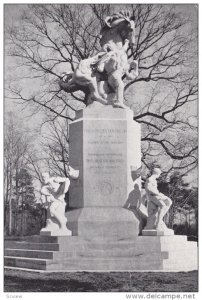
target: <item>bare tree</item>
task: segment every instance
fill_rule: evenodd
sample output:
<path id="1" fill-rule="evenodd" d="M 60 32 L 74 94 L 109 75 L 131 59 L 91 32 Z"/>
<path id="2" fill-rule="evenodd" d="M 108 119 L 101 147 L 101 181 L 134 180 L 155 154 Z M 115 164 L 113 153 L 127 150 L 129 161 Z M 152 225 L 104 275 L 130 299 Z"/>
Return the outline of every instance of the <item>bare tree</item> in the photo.
<path id="1" fill-rule="evenodd" d="M 149 167 L 151 162 L 157 159 L 166 161 L 167 172 L 180 168 L 185 173 L 197 166 L 197 124 L 196 120 L 197 114 L 193 107 L 197 100 L 197 56 L 196 35 L 193 22 L 180 13 L 179 6 L 175 5 L 147 5 L 123 5 L 131 11 L 136 23 L 136 46 L 128 50 L 129 59 L 137 59 L 139 63 L 139 75 L 136 79 L 126 83 L 125 88 L 125 101 L 134 111 L 134 120 L 142 124 L 142 160 L 146 167 Z M 96 5 L 68 5 L 64 4 L 46 5 L 29 5 L 22 15 L 22 22 L 17 28 L 9 28 L 7 32 L 8 41 L 6 46 L 8 54 L 16 59 L 19 68 L 8 88 L 8 97 L 17 99 L 26 105 L 34 104 L 34 109 L 39 110 L 49 111 L 53 119 L 58 117 L 71 120 L 74 116 L 74 112 L 86 104 L 85 91 L 68 93 L 60 90 L 58 84 L 62 71 L 73 71 L 79 61 L 95 54 L 100 50 L 99 39 L 99 33 L 105 17 L 115 11 L 122 9 L 121 5 L 100 4 Z M 23 84 L 25 77 L 40 81 L 40 90 L 34 91 L 29 95 L 25 93 Z M 144 95 L 140 97 L 142 90 Z"/>
<path id="2" fill-rule="evenodd" d="M 162 176 L 159 181 L 159 189 L 164 193 L 170 198 L 172 199 L 172 205 L 167 216 L 167 222 L 170 228 L 173 228 L 174 223 L 175 225 L 176 217 L 179 221 L 179 215 L 189 215 L 190 217 L 190 211 L 194 212 L 195 218 L 197 223 L 198 196 L 198 189 L 195 187 L 191 187 L 190 184 L 185 182 L 185 178 L 178 172 L 174 172 L 170 177 L 168 181 Z M 189 227 L 190 225 L 190 220 L 188 220 L 189 222 Z"/>
<path id="3" fill-rule="evenodd" d="M 36 201 L 38 192 L 37 188 L 36 181 L 41 179 L 41 175 L 42 161 L 40 161 L 37 149 L 34 146 L 35 138 L 35 134 L 27 128 L 17 114 L 16 114 L 10 112 L 5 114 L 4 155 L 4 220 L 5 232 L 10 235 L 35 233 L 39 231 L 40 223 L 44 222 L 43 213 Z"/>
<path id="4" fill-rule="evenodd" d="M 18 189 L 18 174 L 22 168 L 26 167 L 27 163 L 26 156 L 29 150 L 30 144 L 31 146 L 30 140 L 30 136 L 27 134 L 25 128 L 23 134 L 22 130 L 23 126 L 19 122 L 16 115 L 12 113 L 7 114 L 5 120 L 5 127 L 4 150 L 4 201 L 5 217 L 4 221 L 6 222 L 7 215 L 9 219 L 8 226 L 8 230 L 11 235 L 13 226 L 12 221 L 12 201 L 15 200 L 18 202 L 19 198 Z"/>
<path id="5" fill-rule="evenodd" d="M 49 122 L 49 129 L 46 134 L 43 134 L 41 143 L 44 154 L 44 160 L 46 167 L 49 171 L 51 173 L 56 175 L 68 177 L 69 150 L 68 147 L 69 142 L 68 125 L 68 121 L 67 119 L 61 120 L 55 120 L 51 122 Z"/>

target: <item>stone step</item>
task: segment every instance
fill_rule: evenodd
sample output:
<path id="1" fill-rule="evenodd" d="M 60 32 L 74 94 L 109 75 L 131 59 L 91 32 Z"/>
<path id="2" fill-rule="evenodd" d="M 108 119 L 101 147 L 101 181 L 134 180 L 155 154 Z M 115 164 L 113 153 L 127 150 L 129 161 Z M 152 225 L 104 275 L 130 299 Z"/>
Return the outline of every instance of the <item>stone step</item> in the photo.
<path id="1" fill-rule="evenodd" d="M 112 259 L 102 258 L 97 259 L 91 258 L 87 258 L 77 259 L 66 261 L 63 262 L 63 264 L 59 263 L 56 264 L 52 263 L 47 265 L 47 271 L 52 270 L 57 270 L 61 269 L 66 270 L 73 270 L 77 271 L 81 270 L 88 271 L 113 271 L 146 270 L 153 270 L 160 269 L 163 265 L 163 260 L 161 257 L 157 257 L 152 259 L 148 257 L 148 258 L 143 257 L 143 258 L 138 257 L 136 258 L 132 257 L 134 258 L 110 258 Z"/>
<path id="2" fill-rule="evenodd" d="M 191 242 L 185 241 L 187 242 L 180 243 L 166 244 L 162 244 L 161 247 L 161 251 L 180 251 L 189 250 L 193 250 L 193 251 L 197 249 L 197 243 L 195 242 Z"/>
<path id="3" fill-rule="evenodd" d="M 46 259 L 61 260 L 65 259 L 69 257 L 74 257 L 76 253 L 77 252 L 65 252 L 53 251 L 35 250 L 16 249 L 5 249 L 5 256 L 10 257 L 15 256 L 13 257 L 35 258 Z"/>
<path id="4" fill-rule="evenodd" d="M 92 250 L 79 250 L 75 249 L 74 251 L 52 251 L 38 250 L 16 249 L 8 249 L 10 248 L 5 249 L 5 255 L 7 256 L 26 257 L 35 258 L 54 259 L 58 260 L 63 259 L 70 257 L 99 257 L 97 258 L 104 257 L 134 257 L 144 255 L 160 255 L 163 253 L 168 256 L 164 258 L 174 259 L 184 257 L 188 258 L 194 255 L 197 257 L 197 249 L 193 249 L 188 247 L 180 251 L 160 251 L 160 250 L 153 252 L 146 252 L 143 250 L 131 249 L 127 249 L 121 250 L 123 249 L 101 250 L 94 249 Z"/>
<path id="5" fill-rule="evenodd" d="M 113 241 L 107 242 L 102 239 L 91 241 L 84 240 L 79 237 L 34 236 L 26 238 L 26 241 L 5 241 L 5 267 L 50 271 L 57 271 L 55 270 L 68 271 L 96 271 L 103 270 L 103 271 L 152 270 L 185 271 L 197 269 L 197 242 L 187 242 L 186 236 L 154 237 L 140 236 L 132 240 Z"/>
<path id="6" fill-rule="evenodd" d="M 4 254 L 7 257 L 17 257 L 34 258 L 49 259 L 53 259 L 54 252 L 48 251 L 38 250 L 34 250 L 16 249 L 5 249 Z"/>
<path id="7" fill-rule="evenodd" d="M 117 248 L 122 249 L 129 248 L 133 248 L 136 246 L 137 242 L 117 242 L 111 243 L 99 242 L 91 241 L 93 242 L 85 241 L 78 239 L 61 239 L 58 237 L 45 237 L 48 238 L 54 238 L 50 240 L 46 238 L 44 242 L 40 238 L 28 239 L 25 241 L 5 241 L 5 245 L 4 243 L 5 248 L 9 248 L 18 249 L 20 248 L 25 249 L 27 246 L 27 249 L 58 250 L 67 249 L 65 248 L 74 249 L 79 249 L 83 250 L 88 249 L 99 249 L 97 250 L 108 249 Z"/>
<path id="8" fill-rule="evenodd" d="M 34 258 L 10 257 L 5 256 L 4 259 L 4 265 L 8 267 L 9 266 L 13 267 L 26 268 L 41 270 L 46 270 L 47 260 L 43 259 L 38 259 L 40 258 L 34 259 Z"/>
<path id="9" fill-rule="evenodd" d="M 115 243 L 111 245 L 107 244 L 99 243 L 81 243 L 76 245 L 73 243 L 64 243 L 60 244 L 56 243 L 41 243 L 19 242 L 14 242 L 10 241 L 5 244 L 5 249 L 14 249 L 34 250 L 51 251 L 57 251 L 68 252 L 89 253 L 88 257 L 89 256 L 99 256 L 99 250 L 102 255 L 103 250 L 108 256 L 114 255 L 127 256 L 127 255 L 131 256 L 138 253 L 149 253 L 165 251 L 171 252 L 174 251 L 180 251 L 189 250 L 196 251 L 197 247 L 197 242 L 188 242 L 180 244 L 181 243 L 159 245 L 158 241 L 150 244 L 148 243 L 141 243 L 141 241 L 137 243 Z"/>
<path id="10" fill-rule="evenodd" d="M 121 246 L 135 244 L 140 242 L 144 244 L 144 243 L 148 243 L 159 242 L 163 245 L 176 243 L 180 243 L 181 244 L 187 241 L 187 237 L 185 236 L 176 236 L 178 235 L 172 236 L 139 236 L 131 240 L 128 239 L 115 241 L 111 240 L 106 240 L 102 237 L 99 237 L 93 240 L 82 239 L 81 237 L 77 236 L 57 236 L 59 237 L 53 236 L 42 236 L 36 235 L 34 236 L 28 236 L 23 239 L 25 242 L 38 243 L 58 243 L 63 244 L 61 243 L 90 244 L 94 244 L 100 246 L 105 245 L 109 245 L 109 247 L 118 245 L 117 244 L 117 243 Z M 6 240 L 5 243 L 9 242 L 9 240 Z"/>
<path id="11" fill-rule="evenodd" d="M 59 244 L 57 243 L 33 243 L 21 241 L 17 242 L 18 241 L 7 241 L 5 244 L 5 249 L 15 249 L 38 250 L 43 250 L 58 251 L 59 249 Z"/>
<path id="12" fill-rule="evenodd" d="M 146 249 L 144 250 L 147 251 L 148 247 L 144 247 L 143 245 L 138 245 L 134 243 L 129 243 L 131 244 L 125 243 L 115 243 L 111 245 L 111 247 L 107 244 L 85 243 L 81 243 L 76 245 L 73 243 L 64 243 L 60 244 L 56 243 L 40 243 L 22 242 L 10 241 L 6 243 L 5 244 L 5 249 L 15 249 L 20 250 L 18 249 L 31 250 L 53 251 L 63 251 L 67 252 L 76 251 L 85 252 L 89 251 L 91 254 L 93 251 L 97 252 L 101 251 L 114 252 L 120 253 L 142 251 L 142 249 Z M 154 244 L 153 246 L 153 250 L 156 251 L 160 248 Z"/>
<path id="13" fill-rule="evenodd" d="M 81 241 L 81 239 L 77 236 L 54 236 L 38 235 L 35 235 L 31 236 L 26 236 L 24 239 L 24 241 L 34 243 L 70 243 L 68 242 L 75 243 L 80 243 Z"/>
<path id="14" fill-rule="evenodd" d="M 44 270 L 36 269 L 26 268 L 20 267 L 4 266 L 4 269 L 7 270 L 23 271 L 29 272 L 40 273 L 48 273 L 48 271 Z M 49 271 L 49 273 L 57 272 L 59 271 Z M 67 271 L 63 271 L 61 272 L 65 272 Z M 74 272 L 73 270 L 72 272 Z"/>
<path id="15" fill-rule="evenodd" d="M 12 254 L 11 249 L 15 250 L 22 250 L 33 251 L 37 250 L 42 251 L 54 251 L 67 252 L 72 257 L 76 251 L 76 254 L 82 256 L 103 257 L 110 256 L 108 257 L 119 256 L 123 257 L 132 256 L 139 253 L 152 253 L 180 251 L 182 252 L 186 250 L 195 251 L 197 250 L 197 242 L 188 242 L 184 239 L 182 239 L 182 243 L 176 243 L 170 244 L 166 243 L 160 244 L 159 240 L 153 239 L 153 243 L 149 243 L 150 239 L 149 240 L 140 238 L 136 243 L 132 242 L 118 242 L 109 244 L 101 243 L 78 242 L 80 239 L 73 239 L 67 243 L 67 241 L 60 242 L 60 244 L 55 242 L 59 237 L 50 237 L 53 238 L 51 243 L 35 243 L 20 241 L 7 241 L 5 244 L 5 249 L 9 249 Z M 49 258 L 45 254 L 41 254 L 45 258 Z M 41 257 L 39 253 L 36 257 Z M 58 257 L 58 255 L 56 253 L 54 257 Z M 16 256 L 21 256 L 20 254 L 16 254 Z M 35 257 L 34 254 L 30 257 Z"/>
<path id="16" fill-rule="evenodd" d="M 42 259 L 11 257 L 5 257 L 5 266 L 8 267 L 24 268 L 39 270 L 56 271 L 56 270 L 60 271 L 64 270 L 87 271 L 95 270 L 106 271 L 121 271 L 125 270 L 125 271 L 134 269 L 156 269 L 163 265 L 162 264 L 163 259 L 159 256 L 152 259 L 148 258 L 138 258 L 140 257 L 134 258 L 98 258 L 100 259 L 94 258 L 74 258 L 61 261 L 46 260 Z"/>
<path id="17" fill-rule="evenodd" d="M 168 254 L 168 259 L 167 263 L 168 262 L 171 264 L 180 264 L 185 265 L 191 262 L 191 263 L 193 262 L 197 263 L 198 259 L 198 258 L 197 254 L 192 257 L 193 256 L 189 256 L 192 254 L 186 253 L 182 253 L 181 257 L 179 254 L 174 253 L 169 255 Z"/>
<path id="18" fill-rule="evenodd" d="M 59 239 L 57 236 L 45 236 L 35 235 L 33 236 L 28 236 L 24 238 L 24 241 L 34 243 L 58 243 Z"/>
<path id="19" fill-rule="evenodd" d="M 196 247 L 193 251 L 193 249 L 185 249 L 182 251 L 172 251 L 168 253 L 168 259 L 163 261 L 163 265 L 167 270 L 186 271 L 197 270 L 198 268 L 198 250 Z"/>
<path id="20" fill-rule="evenodd" d="M 143 250 L 137 250 L 134 248 L 128 249 L 121 249 L 103 250 L 97 250 L 95 249 L 84 251 L 77 250 L 76 252 L 76 256 L 79 257 L 88 257 L 99 258 L 110 257 L 108 258 L 115 257 L 119 257 L 121 258 L 126 257 L 131 258 L 140 257 L 144 255 L 145 257 L 148 255 L 155 255 L 164 256 L 164 254 L 166 259 L 168 257 L 167 252 L 156 251 L 154 252 L 146 252 L 142 249 Z"/>
<path id="21" fill-rule="evenodd" d="M 102 249 L 103 248 L 108 248 L 117 247 L 117 244 L 121 248 L 128 247 L 126 246 L 132 247 L 137 244 L 138 238 L 133 240 L 127 240 L 109 241 L 102 238 L 100 238 L 92 240 L 83 239 L 77 236 L 55 237 L 57 236 L 29 236 L 31 237 L 26 237 L 24 241 L 34 243 L 57 243 L 62 245 L 63 244 L 69 245 L 70 244 L 74 246 L 84 245 L 86 247 L 98 248 Z"/>
<path id="22" fill-rule="evenodd" d="M 113 249 L 113 248 L 122 250 L 127 249 L 133 249 L 136 251 L 143 251 L 144 253 L 148 252 L 159 251 L 182 251 L 186 249 L 188 250 L 192 250 L 197 249 L 197 243 L 195 242 L 189 242 L 185 240 L 182 240 L 182 242 L 178 242 L 170 244 L 168 243 L 159 243 L 158 241 L 154 240 L 153 241 L 147 240 L 149 241 L 143 240 L 139 240 L 135 243 L 126 244 L 121 243 L 117 243 L 113 245 L 94 244 L 90 244 L 88 245 L 89 249 L 97 249 L 102 250 L 105 246 L 107 250 L 108 248 Z"/>
<path id="23" fill-rule="evenodd" d="M 19 268 L 49 271 L 118 271 L 132 271 L 145 270 L 152 271 L 157 270 L 166 271 L 164 270 L 173 271 L 189 271 L 197 269 L 197 256 L 191 257 L 189 252 L 180 256 L 180 252 L 173 253 L 171 257 L 168 253 L 164 252 L 160 253 L 148 254 L 137 255 L 132 257 L 81 257 L 83 256 L 71 257 L 67 256 L 66 253 L 57 252 L 58 256 L 53 259 L 47 259 L 33 258 L 10 256 L 5 256 L 5 267 L 14 267 Z M 64 253 L 64 257 L 60 256 Z"/>
<path id="24" fill-rule="evenodd" d="M 196 259 L 185 259 L 187 260 L 182 259 L 174 260 L 168 259 L 163 261 L 163 269 L 165 269 L 169 271 L 189 271 L 198 270 L 198 260 Z"/>
<path id="25" fill-rule="evenodd" d="M 83 257 L 102 258 L 121 257 L 119 258 L 125 257 L 129 257 L 127 258 L 134 257 L 141 257 L 143 254 L 146 258 L 147 255 L 155 255 L 162 256 L 166 258 L 168 257 L 168 256 L 167 252 L 161 252 L 157 251 L 153 253 L 144 253 L 144 251 L 135 251 L 135 249 L 126 249 L 122 250 L 118 249 L 106 250 L 83 250 L 85 251 L 75 249 L 74 251 L 51 251 L 37 250 L 15 249 L 11 249 L 7 248 L 6 250 L 5 248 L 5 256 L 23 257 L 30 258 L 40 258 L 49 259 L 60 260 L 67 259 L 70 257 Z"/>
<path id="26" fill-rule="evenodd" d="M 188 259 L 192 258 L 197 259 L 198 256 L 197 249 L 188 249 L 188 248 L 181 251 L 173 251 L 167 252 L 168 254 L 168 258 L 170 259 L 175 259 L 173 260 L 181 259 L 179 260 L 187 258 Z"/>

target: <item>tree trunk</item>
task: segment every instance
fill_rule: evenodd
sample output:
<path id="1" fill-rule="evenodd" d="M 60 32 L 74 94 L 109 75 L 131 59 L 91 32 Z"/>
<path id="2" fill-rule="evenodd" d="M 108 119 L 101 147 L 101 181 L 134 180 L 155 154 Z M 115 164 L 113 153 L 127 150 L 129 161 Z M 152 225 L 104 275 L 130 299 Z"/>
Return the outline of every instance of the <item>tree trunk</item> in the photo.
<path id="1" fill-rule="evenodd" d="M 10 186 L 9 201 L 9 228 L 8 232 L 9 230 L 9 235 L 13 234 L 12 233 L 12 175 L 11 168 L 12 170 L 12 166 L 10 163 L 10 179 L 9 177 L 10 181 Z"/>
<path id="2" fill-rule="evenodd" d="M 22 201 L 21 208 L 22 206 L 21 210 L 22 208 L 21 213 L 21 234 L 19 235 L 23 235 L 23 216 L 24 212 L 23 211 L 24 197 L 23 188 L 22 189 Z"/>
<path id="3" fill-rule="evenodd" d="M 9 205 L 9 235 L 13 234 L 12 233 L 12 199 L 10 196 Z"/>

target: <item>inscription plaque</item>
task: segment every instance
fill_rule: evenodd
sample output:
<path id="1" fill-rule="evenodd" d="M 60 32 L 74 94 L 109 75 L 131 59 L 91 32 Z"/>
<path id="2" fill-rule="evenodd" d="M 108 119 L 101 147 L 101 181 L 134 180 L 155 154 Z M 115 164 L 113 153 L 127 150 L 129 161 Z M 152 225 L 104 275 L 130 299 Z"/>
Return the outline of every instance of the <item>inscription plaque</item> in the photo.
<path id="1" fill-rule="evenodd" d="M 123 170 L 126 169 L 126 156 L 124 155 L 126 152 L 126 142 L 127 138 L 126 125 L 126 121 L 114 120 L 110 123 L 105 120 L 96 120 L 96 123 L 92 120 L 86 120 L 84 128 L 84 134 L 85 138 L 84 145 L 84 168 L 87 175 L 84 193 L 88 195 L 88 199 L 92 205 L 105 206 L 112 206 L 116 205 L 122 201 L 121 198 L 125 195 L 127 185 Z"/>

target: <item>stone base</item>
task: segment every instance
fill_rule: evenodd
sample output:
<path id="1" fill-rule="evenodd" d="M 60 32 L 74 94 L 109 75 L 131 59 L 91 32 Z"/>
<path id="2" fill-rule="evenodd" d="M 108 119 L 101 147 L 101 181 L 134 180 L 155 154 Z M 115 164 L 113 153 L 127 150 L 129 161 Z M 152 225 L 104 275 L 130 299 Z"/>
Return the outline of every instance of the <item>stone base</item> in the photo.
<path id="1" fill-rule="evenodd" d="M 150 230 L 144 229 L 146 230 L 142 230 L 142 235 L 145 236 L 172 236 L 174 235 L 174 231 L 172 229 L 160 230 L 153 230 L 155 229 Z"/>
<path id="2" fill-rule="evenodd" d="M 97 240 L 95 239 L 104 240 L 122 240 L 133 239 L 138 236 L 141 231 L 142 227 L 141 220 L 140 216 L 135 212 L 124 208 L 118 207 L 87 207 L 83 208 L 77 209 L 67 212 L 66 214 L 68 221 L 68 226 L 71 231 L 73 236 L 78 236 L 83 238 L 87 240 Z"/>
<path id="3" fill-rule="evenodd" d="M 42 272 L 57 272 L 82 271 L 105 272 L 110 272 L 114 271 L 121 272 L 138 272 L 142 271 L 159 272 L 167 272 L 190 271 L 198 269 L 198 251 L 196 242 L 188 242 L 186 236 L 140 236 L 130 240 L 118 241 L 105 241 L 101 240 L 89 241 L 77 236 L 64 237 L 46 236 L 33 236 L 27 238 L 23 241 L 5 241 L 5 267 L 8 268 Z"/>
<path id="4" fill-rule="evenodd" d="M 53 230 L 49 231 L 41 230 L 40 232 L 40 236 L 71 236 L 72 234 L 72 232 L 68 229 L 64 229 L 66 230 Z"/>

